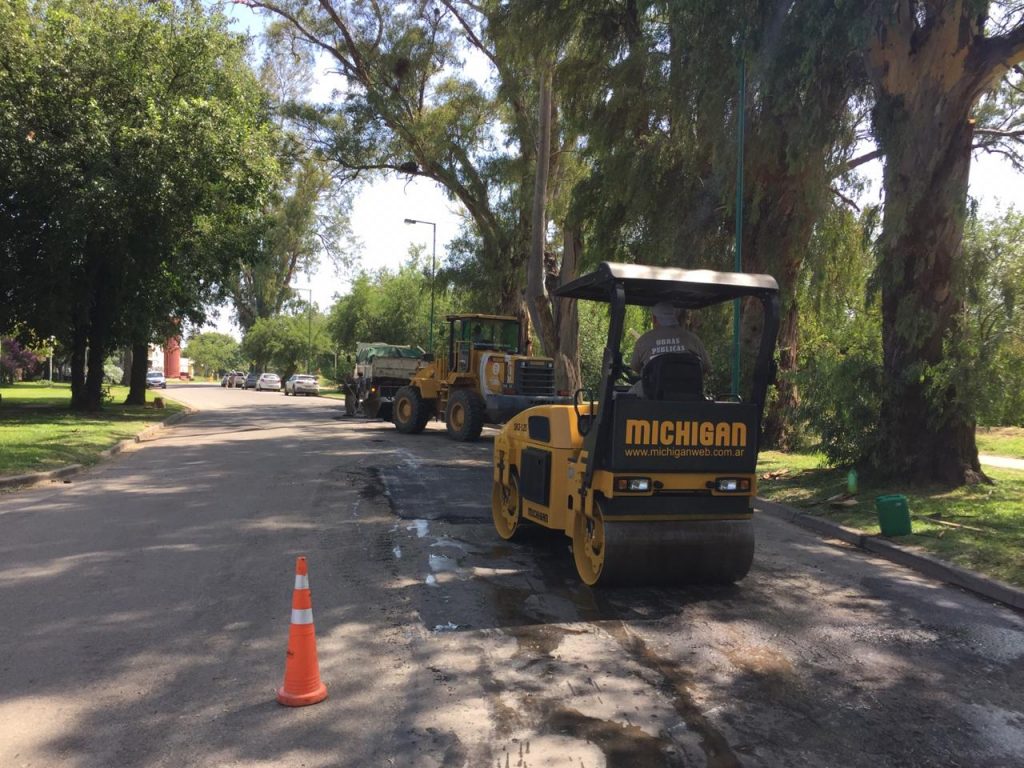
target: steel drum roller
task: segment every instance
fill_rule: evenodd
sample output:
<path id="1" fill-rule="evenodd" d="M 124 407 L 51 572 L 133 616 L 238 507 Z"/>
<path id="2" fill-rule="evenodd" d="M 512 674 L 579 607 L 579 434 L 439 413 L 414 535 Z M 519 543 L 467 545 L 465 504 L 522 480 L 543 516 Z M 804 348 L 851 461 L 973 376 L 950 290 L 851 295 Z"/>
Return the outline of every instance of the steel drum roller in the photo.
<path id="1" fill-rule="evenodd" d="M 599 511 L 593 520 L 578 516 L 573 536 L 573 551 L 577 569 L 584 582 L 591 586 L 668 585 L 703 583 L 731 583 L 742 579 L 751 567 L 754 551 L 754 534 L 752 520 L 627 522 L 619 521 L 605 522 Z"/>

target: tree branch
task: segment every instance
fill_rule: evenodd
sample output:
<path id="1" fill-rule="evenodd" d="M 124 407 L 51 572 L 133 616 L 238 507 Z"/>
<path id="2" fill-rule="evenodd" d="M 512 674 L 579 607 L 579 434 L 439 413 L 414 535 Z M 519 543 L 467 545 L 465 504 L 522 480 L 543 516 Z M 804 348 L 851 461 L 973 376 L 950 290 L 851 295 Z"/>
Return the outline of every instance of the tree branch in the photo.
<path id="1" fill-rule="evenodd" d="M 1024 171 L 1024 157 L 1009 150 L 1001 147 L 997 144 L 992 145 L 982 145 L 975 148 L 971 148 L 990 154 L 1004 157 L 1017 171 Z"/>
<path id="2" fill-rule="evenodd" d="M 834 177 L 839 176 L 857 167 L 884 156 L 884 151 L 880 149 L 876 149 L 856 158 L 853 158 L 839 166 L 833 175 Z"/>
<path id="3" fill-rule="evenodd" d="M 370 82 L 369 74 L 355 41 L 343 19 L 339 15 L 329 0 L 319 0 L 321 6 L 328 14 L 335 25 L 344 37 L 347 49 L 354 65 L 354 74 L 364 85 Z M 376 4 L 373 10 L 377 10 Z"/>
<path id="4" fill-rule="evenodd" d="M 385 29 L 384 16 L 377 1 L 375 0 L 371 0 L 371 7 L 377 18 L 377 33 L 374 41 L 370 49 L 375 52 L 378 51 Z"/>
<path id="5" fill-rule="evenodd" d="M 972 47 L 971 58 L 975 60 L 975 67 L 986 87 L 995 79 L 1001 77 L 1008 71 L 1015 68 L 1024 61 L 1024 22 L 1020 22 L 1018 26 L 1001 35 L 980 40 Z"/>
<path id="6" fill-rule="evenodd" d="M 307 42 L 330 53 L 341 65 L 346 74 L 350 76 L 356 76 L 356 69 L 353 65 L 343 54 L 341 50 L 323 41 L 312 32 L 294 15 L 274 4 L 263 0 L 231 0 L 236 4 L 242 5 L 254 9 L 260 9 L 279 16 L 289 21 L 300 33 Z"/>
<path id="7" fill-rule="evenodd" d="M 490 59 L 496 68 L 500 69 L 499 63 L 493 52 L 488 49 L 476 34 L 469 23 L 459 12 L 449 0 L 441 0 L 442 4 L 453 14 L 463 28 L 467 37 L 474 46 Z"/>
<path id="8" fill-rule="evenodd" d="M 991 128 L 975 128 L 974 134 L 982 136 L 990 136 L 1000 138 L 1024 138 L 1024 128 L 1013 130 L 1003 130 Z"/>
<path id="9" fill-rule="evenodd" d="M 845 195 L 834 186 L 830 187 L 834 195 L 859 213 L 861 210 L 855 201 Z"/>

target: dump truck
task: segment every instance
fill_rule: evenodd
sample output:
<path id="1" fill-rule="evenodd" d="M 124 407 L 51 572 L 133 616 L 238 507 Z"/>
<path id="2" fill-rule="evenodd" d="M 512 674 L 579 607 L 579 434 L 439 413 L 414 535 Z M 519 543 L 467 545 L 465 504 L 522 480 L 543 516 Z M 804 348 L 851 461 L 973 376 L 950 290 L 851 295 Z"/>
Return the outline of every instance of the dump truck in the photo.
<path id="1" fill-rule="evenodd" d="M 359 342 L 357 346 L 353 370 L 345 382 L 345 403 L 346 413 L 351 416 L 359 413 L 370 418 L 391 419 L 393 401 L 396 391 L 406 385 L 424 363 L 425 351 L 418 346 L 398 345 L 381 342 Z"/>
<path id="2" fill-rule="evenodd" d="M 392 416 L 394 424 L 400 432 L 411 434 L 422 432 L 432 418 L 444 419 L 449 437 L 459 441 L 470 441 L 478 439 L 485 424 L 500 424 L 527 408 L 537 405 L 570 402 L 568 395 L 556 396 L 554 364 L 551 359 L 523 354 L 522 326 L 516 317 L 481 314 L 459 314 L 446 316 L 448 341 L 446 353 L 438 360 L 428 355 L 428 362 L 418 370 L 407 384 L 396 392 Z"/>
<path id="3" fill-rule="evenodd" d="M 774 351 L 779 323 L 778 285 L 769 275 L 660 268 L 607 262 L 555 291 L 559 297 L 610 304 L 608 335 L 604 351 L 598 392 L 576 391 L 571 405 L 553 404 L 530 408 L 510 419 L 495 440 L 493 455 L 492 519 L 500 538 L 516 540 L 527 527 L 538 526 L 559 531 L 571 538 L 574 564 L 581 580 L 591 586 L 630 584 L 729 583 L 742 579 L 750 569 L 755 551 L 751 504 L 757 492 L 756 466 L 760 431 L 767 389 L 774 376 Z M 626 306 L 670 303 L 678 309 L 695 311 L 737 299 L 756 299 L 764 309 L 761 337 L 748 395 L 708 393 L 702 357 L 692 350 L 678 349 L 651 357 L 640 371 L 630 371 L 620 352 Z"/>

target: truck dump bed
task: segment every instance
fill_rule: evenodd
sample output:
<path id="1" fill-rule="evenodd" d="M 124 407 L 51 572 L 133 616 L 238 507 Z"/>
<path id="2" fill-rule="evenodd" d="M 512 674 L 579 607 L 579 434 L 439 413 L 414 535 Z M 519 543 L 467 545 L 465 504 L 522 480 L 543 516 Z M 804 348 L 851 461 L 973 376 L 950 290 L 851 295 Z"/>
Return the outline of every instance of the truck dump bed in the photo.
<path id="1" fill-rule="evenodd" d="M 357 348 L 356 361 L 356 370 L 368 379 L 399 379 L 408 380 L 420 366 L 424 352 L 418 347 L 401 346 L 382 343 L 360 343 Z"/>

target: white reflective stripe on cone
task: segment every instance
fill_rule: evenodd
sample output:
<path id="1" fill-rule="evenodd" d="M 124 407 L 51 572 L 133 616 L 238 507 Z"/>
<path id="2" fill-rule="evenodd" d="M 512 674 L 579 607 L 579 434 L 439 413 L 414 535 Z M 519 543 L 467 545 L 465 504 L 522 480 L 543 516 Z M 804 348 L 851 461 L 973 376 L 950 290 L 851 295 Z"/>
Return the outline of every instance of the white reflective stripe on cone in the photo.
<path id="1" fill-rule="evenodd" d="M 295 574 L 295 582 L 294 589 L 309 589 L 309 584 L 308 575 L 303 575 Z"/>
<path id="2" fill-rule="evenodd" d="M 311 609 L 292 609 L 291 622 L 293 624 L 313 624 L 313 617 Z"/>

